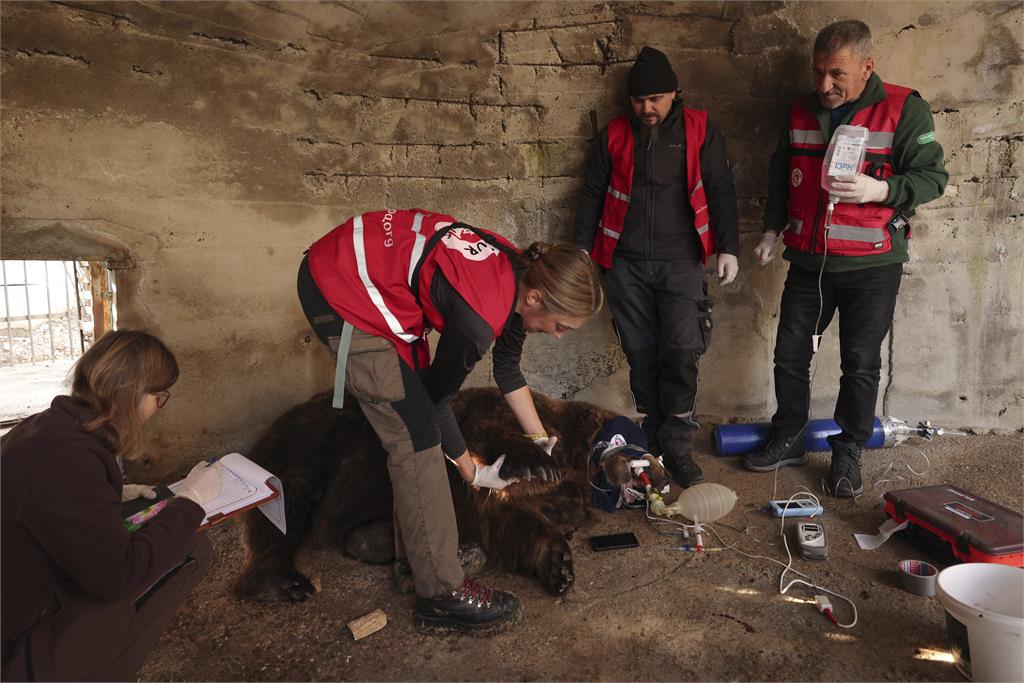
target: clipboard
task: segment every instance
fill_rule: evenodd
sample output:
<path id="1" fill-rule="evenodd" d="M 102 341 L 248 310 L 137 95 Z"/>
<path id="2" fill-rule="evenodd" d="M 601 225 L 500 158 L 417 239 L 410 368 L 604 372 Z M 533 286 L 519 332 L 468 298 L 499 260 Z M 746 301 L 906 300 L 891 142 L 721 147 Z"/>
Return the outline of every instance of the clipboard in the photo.
<path id="1" fill-rule="evenodd" d="M 231 453 L 221 457 L 215 462 L 221 471 L 221 492 L 216 498 L 202 505 L 207 514 L 198 530 L 202 530 L 257 507 L 282 533 L 286 533 L 283 489 L 279 478 L 239 453 Z M 182 488 L 184 479 L 169 485 L 169 489 L 175 493 Z"/>
<path id="2" fill-rule="evenodd" d="M 203 531 L 212 526 L 255 508 L 259 509 L 282 533 L 286 533 L 286 524 L 283 488 L 279 478 L 239 453 L 232 453 L 216 459 L 216 465 L 220 468 L 221 492 L 217 497 L 201 506 L 207 514 L 197 531 Z M 161 511 L 183 486 L 184 479 L 168 485 L 156 486 L 157 499 L 135 499 L 122 504 L 122 514 L 128 531 L 136 531 Z"/>

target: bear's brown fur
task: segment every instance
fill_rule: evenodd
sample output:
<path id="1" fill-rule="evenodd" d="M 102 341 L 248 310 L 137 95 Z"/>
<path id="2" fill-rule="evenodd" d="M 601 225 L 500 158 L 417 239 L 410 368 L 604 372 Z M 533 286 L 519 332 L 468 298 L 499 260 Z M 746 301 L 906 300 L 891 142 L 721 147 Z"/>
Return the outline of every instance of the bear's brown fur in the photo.
<path id="1" fill-rule="evenodd" d="M 299 546 L 315 527 L 320 538 L 337 544 L 359 559 L 384 563 L 393 560 L 392 494 L 386 466 L 387 455 L 355 400 L 349 397 L 343 410 L 332 409 L 330 394 L 321 394 L 281 415 L 253 448 L 248 457 L 279 476 L 285 490 L 288 535 L 283 535 L 259 513 L 251 512 L 242 518 L 242 536 L 246 550 L 246 564 L 234 587 L 237 596 L 253 598 L 303 600 L 315 589 L 295 567 L 294 560 Z M 470 450 L 488 464 L 505 454 L 501 476 L 522 479 L 499 492 L 467 486 L 451 466 L 448 470 L 461 541 L 479 543 L 494 566 L 536 577 L 551 594 L 560 594 L 571 586 L 575 575 L 567 536 L 587 519 L 589 512 L 592 441 L 601 426 L 615 415 L 588 403 L 555 400 L 534 392 L 534 398 L 542 423 L 559 439 L 551 457 L 522 434 L 514 416 L 497 389 L 470 389 L 459 392 L 452 404 Z M 603 463 L 611 484 L 628 483 L 628 463 L 611 460 Z M 659 487 L 668 479 L 660 465 L 653 471 Z M 559 475 L 556 479 L 540 476 L 549 472 L 553 460 Z"/>

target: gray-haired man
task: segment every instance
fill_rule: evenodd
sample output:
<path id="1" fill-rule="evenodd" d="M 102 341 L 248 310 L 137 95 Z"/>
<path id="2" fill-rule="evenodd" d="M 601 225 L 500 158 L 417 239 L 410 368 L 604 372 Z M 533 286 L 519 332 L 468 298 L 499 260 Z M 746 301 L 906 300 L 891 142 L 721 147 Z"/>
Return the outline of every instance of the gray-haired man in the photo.
<path id="1" fill-rule="evenodd" d="M 826 488 L 831 495 L 848 498 L 861 493 L 860 454 L 872 431 L 881 364 L 881 344 L 892 323 L 903 263 L 908 260 L 909 219 L 916 207 L 942 195 L 948 178 L 928 104 L 912 89 L 883 82 L 873 71 L 871 32 L 865 23 L 851 19 L 826 26 L 816 37 L 812 62 L 816 91 L 794 102 L 769 168 L 769 192 L 763 218 L 765 233 L 754 253 L 763 265 L 769 261 L 778 234 L 785 232 L 785 259 L 791 262 L 781 303 L 775 352 L 775 389 L 778 407 L 772 421 L 771 439 L 763 451 L 745 458 L 744 466 L 757 472 L 806 463 L 803 431 L 808 419 L 810 403 L 809 365 L 819 339 L 838 309 L 842 376 L 834 416 L 842 432 L 831 437 L 832 457 Z M 838 179 L 827 194 L 821 187 L 821 163 L 834 130 L 843 123 L 869 128 L 867 158 L 859 173 Z"/>

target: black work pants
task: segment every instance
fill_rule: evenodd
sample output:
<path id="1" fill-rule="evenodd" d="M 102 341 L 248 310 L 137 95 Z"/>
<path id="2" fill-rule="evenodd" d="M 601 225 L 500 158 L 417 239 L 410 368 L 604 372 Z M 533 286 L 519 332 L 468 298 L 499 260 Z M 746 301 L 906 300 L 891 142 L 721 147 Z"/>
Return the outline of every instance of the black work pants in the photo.
<path id="1" fill-rule="evenodd" d="M 774 358 L 774 372 L 777 409 L 772 421 L 774 436 L 790 436 L 800 431 L 809 419 L 810 399 L 809 369 L 813 353 L 812 340 L 820 310 L 819 334 L 827 328 L 838 309 L 839 315 L 839 339 L 842 375 L 834 417 L 842 432 L 830 438 L 832 442 L 851 442 L 864 446 L 872 433 L 881 366 L 881 343 L 891 327 L 903 264 L 886 265 L 850 271 L 821 274 L 821 290 L 819 299 L 818 273 L 790 264 L 782 298 Z"/>
<path id="2" fill-rule="evenodd" d="M 621 258 L 614 258 L 607 280 L 607 298 L 619 339 L 630 367 L 630 386 L 638 412 L 645 415 L 643 426 L 653 453 L 663 452 L 666 456 L 686 456 L 690 454 L 693 433 L 700 425 L 694 420 L 699 360 L 708 347 L 712 328 L 711 307 L 700 263 L 677 261 L 659 262 Z"/>

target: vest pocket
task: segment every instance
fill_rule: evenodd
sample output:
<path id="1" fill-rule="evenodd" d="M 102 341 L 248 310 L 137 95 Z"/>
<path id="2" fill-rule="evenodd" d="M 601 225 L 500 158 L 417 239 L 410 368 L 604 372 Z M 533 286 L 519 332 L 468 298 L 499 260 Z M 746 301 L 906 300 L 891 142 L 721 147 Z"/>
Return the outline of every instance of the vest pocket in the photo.
<path id="1" fill-rule="evenodd" d="M 891 250 L 891 235 L 886 225 L 894 210 L 878 205 L 851 205 L 837 204 L 833 212 L 828 233 L 827 247 L 828 253 L 838 256 L 860 256 L 884 253 Z M 840 209 L 848 205 L 853 211 Z"/>
<path id="2" fill-rule="evenodd" d="M 405 394 L 399 356 L 390 340 L 355 330 L 350 347 L 346 370 L 346 387 L 358 400 L 373 403 L 391 403 L 404 400 Z"/>

